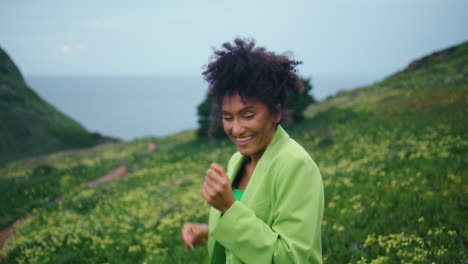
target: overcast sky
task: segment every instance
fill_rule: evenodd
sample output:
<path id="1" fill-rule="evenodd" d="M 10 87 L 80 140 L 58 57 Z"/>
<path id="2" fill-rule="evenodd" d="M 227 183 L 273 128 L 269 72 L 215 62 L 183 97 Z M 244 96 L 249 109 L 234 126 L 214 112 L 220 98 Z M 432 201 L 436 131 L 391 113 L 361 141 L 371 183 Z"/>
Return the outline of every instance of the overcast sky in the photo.
<path id="1" fill-rule="evenodd" d="M 159 1 L 154 0 L 140 1 L 92 0 L 69 1 L 63 0 L 1 0 L 0 5 L 0 46 L 7 51 L 25 75 L 86 75 L 90 74 L 199 76 L 212 51 L 211 47 L 219 47 L 221 43 L 232 40 L 235 36 L 254 37 L 259 45 L 280 53 L 291 51 L 295 58 L 304 61 L 299 73 L 304 76 L 325 75 L 363 75 L 382 78 L 402 69 L 411 61 L 434 51 L 468 40 L 468 0 L 320 0 L 257 1 L 238 0 L 234 1 L 212 0 L 191 1 L 187 0 Z"/>

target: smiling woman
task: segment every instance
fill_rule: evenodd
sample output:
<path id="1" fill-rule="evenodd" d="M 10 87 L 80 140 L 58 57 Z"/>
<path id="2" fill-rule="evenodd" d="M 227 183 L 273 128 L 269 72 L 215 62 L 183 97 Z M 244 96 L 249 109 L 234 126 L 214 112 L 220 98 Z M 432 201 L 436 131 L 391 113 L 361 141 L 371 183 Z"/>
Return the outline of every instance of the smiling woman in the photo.
<path id="1" fill-rule="evenodd" d="M 225 132 L 236 146 L 238 151 L 231 157 L 226 171 L 219 164 L 212 164 L 207 171 L 202 190 L 203 198 L 212 206 L 209 219 L 209 224 L 185 223 L 181 231 L 183 240 L 188 249 L 193 249 L 196 245 L 208 243 L 210 263 L 322 263 L 320 223 L 323 215 L 323 186 L 319 169 L 309 155 L 297 142 L 290 138 L 280 124 L 284 118 L 283 111 L 288 93 L 293 90 L 298 91 L 303 89 L 301 81 L 295 73 L 295 67 L 299 62 L 255 46 L 255 41 L 249 40 L 235 39 L 234 44 L 227 43 L 223 44 L 224 50 L 216 51 L 214 59 L 203 73 L 210 85 L 209 94 L 213 104 L 213 132 L 221 123 Z"/>

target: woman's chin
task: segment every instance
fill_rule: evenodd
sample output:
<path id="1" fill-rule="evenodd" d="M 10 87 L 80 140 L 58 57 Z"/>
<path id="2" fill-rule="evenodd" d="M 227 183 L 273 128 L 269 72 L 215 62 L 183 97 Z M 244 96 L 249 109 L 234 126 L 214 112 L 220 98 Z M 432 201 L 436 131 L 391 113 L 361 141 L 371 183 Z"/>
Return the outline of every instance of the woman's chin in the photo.
<path id="1" fill-rule="evenodd" d="M 248 148 L 245 148 L 237 146 L 237 150 L 244 156 L 248 156 L 252 155 L 252 151 Z"/>

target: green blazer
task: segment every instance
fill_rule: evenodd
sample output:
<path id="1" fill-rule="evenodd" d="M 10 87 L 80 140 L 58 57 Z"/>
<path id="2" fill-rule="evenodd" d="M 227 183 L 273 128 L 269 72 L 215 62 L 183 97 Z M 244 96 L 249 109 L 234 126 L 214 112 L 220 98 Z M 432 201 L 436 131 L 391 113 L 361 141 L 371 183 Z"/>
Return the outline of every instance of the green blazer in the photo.
<path id="1" fill-rule="evenodd" d="M 324 197 L 322 179 L 318 168 L 307 152 L 285 132 L 282 127 L 278 126 L 273 138 L 258 163 L 245 190 L 241 201 L 235 201 L 223 216 L 219 210 L 210 208 L 208 248 L 210 263 L 225 264 L 225 247 L 231 252 L 232 258 L 228 262 L 233 264 L 244 263 L 279 263 L 283 264 L 322 263 L 321 240 L 321 223 L 324 205 Z M 228 164 L 227 173 L 232 183 L 246 157 L 237 152 L 231 158 Z"/>

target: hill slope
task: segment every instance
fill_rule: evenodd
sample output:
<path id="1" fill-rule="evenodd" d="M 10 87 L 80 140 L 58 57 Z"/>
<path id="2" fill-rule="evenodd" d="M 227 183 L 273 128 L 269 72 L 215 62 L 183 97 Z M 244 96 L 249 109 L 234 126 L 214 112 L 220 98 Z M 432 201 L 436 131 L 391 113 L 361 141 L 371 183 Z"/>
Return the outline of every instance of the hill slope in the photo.
<path id="1" fill-rule="evenodd" d="M 468 97 L 468 43 L 463 43 L 442 57 L 443 52 L 418 60 L 424 64 L 398 73 L 375 85 L 341 93 L 308 109 L 306 122 L 287 131 L 311 154 L 321 170 L 325 188 L 325 213 L 322 225 L 322 235 L 324 263 L 466 263 L 468 259 L 468 185 L 466 176 L 468 172 L 468 126 L 466 108 Z M 9 196 L 52 200 L 49 192 L 41 192 L 41 185 L 31 185 L 32 180 L 61 191 L 65 199 L 37 210 L 14 225 L 19 229 L 6 248 L 4 263 L 206 263 L 206 247 L 199 247 L 193 252 L 186 251 L 180 239 L 180 228 L 184 221 L 207 222 L 208 207 L 200 195 L 204 174 L 212 161 L 225 165 L 235 149 L 229 141 L 218 141 L 211 143 L 207 140 L 196 139 L 194 130 L 162 139 L 148 139 L 110 145 L 78 153 L 56 153 L 45 158 L 11 163 L 0 170 L 0 180 L 11 183 Z M 89 187 L 80 185 L 85 171 L 96 172 L 123 162 L 128 168 L 127 179 L 114 184 Z M 153 140 L 157 147 L 150 151 L 143 150 Z M 6 212 L 14 211 L 15 207 L 2 206 Z"/>
<path id="2" fill-rule="evenodd" d="M 16 159 L 52 152 L 69 148 L 73 148 L 89 146 L 97 143 L 95 139 L 79 124 L 55 109 L 44 101 L 32 90 L 28 86 L 25 82 L 19 70 L 4 50 L 0 49 L 0 158 L 0 164 Z"/>

